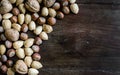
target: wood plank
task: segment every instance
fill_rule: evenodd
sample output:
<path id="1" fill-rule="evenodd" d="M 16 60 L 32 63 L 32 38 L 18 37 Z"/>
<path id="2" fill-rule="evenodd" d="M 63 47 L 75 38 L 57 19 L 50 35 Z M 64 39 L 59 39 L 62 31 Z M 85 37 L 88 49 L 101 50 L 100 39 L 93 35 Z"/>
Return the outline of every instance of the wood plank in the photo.
<path id="1" fill-rule="evenodd" d="M 120 33 L 119 35 L 120 29 L 120 6 L 118 5 L 100 5 L 94 4 L 90 5 L 84 4 L 80 4 L 80 11 L 78 15 L 72 15 L 74 14 L 68 15 L 62 20 L 57 21 L 59 22 L 54 27 L 54 32 L 51 34 L 49 34 L 49 41 L 45 41 L 43 45 L 41 47 L 42 62 L 44 66 L 44 68 L 40 70 L 41 74 L 48 75 L 94 75 L 98 74 L 99 75 L 120 75 Z"/>

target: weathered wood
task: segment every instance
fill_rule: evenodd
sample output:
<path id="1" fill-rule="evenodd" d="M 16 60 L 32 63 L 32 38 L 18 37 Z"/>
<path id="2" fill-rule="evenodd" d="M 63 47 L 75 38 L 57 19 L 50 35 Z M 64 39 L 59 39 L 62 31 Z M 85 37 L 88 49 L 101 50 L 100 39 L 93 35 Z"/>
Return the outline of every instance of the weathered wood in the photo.
<path id="1" fill-rule="evenodd" d="M 72 15 L 74 14 L 68 15 L 62 20 L 57 21 L 59 22 L 54 27 L 54 32 L 51 34 L 49 34 L 49 41 L 45 41 L 41 47 L 42 62 L 44 66 L 44 68 L 40 70 L 41 73 L 39 74 L 48 75 L 120 75 L 120 28 L 120 6 L 118 5 L 100 5 L 94 4 L 90 5 L 86 4 L 80 4 L 80 11 L 78 15 Z"/>

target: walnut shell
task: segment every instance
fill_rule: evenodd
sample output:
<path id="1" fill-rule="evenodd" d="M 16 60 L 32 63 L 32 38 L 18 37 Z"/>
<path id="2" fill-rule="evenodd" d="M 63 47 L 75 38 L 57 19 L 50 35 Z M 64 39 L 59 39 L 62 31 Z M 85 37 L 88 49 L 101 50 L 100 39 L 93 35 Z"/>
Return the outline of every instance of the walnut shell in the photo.
<path id="1" fill-rule="evenodd" d="M 40 5 L 37 0 L 27 0 L 25 4 L 25 6 L 27 9 L 28 10 L 32 12 L 38 12 L 40 9 Z"/>
<path id="2" fill-rule="evenodd" d="M 5 35 L 8 40 L 13 41 L 17 41 L 19 38 L 19 32 L 17 30 L 13 29 L 9 29 L 5 30 Z"/>
<path id="3" fill-rule="evenodd" d="M 0 14 L 4 14 L 11 11 L 13 7 L 12 8 L 12 4 L 7 0 L 2 0 L 0 3 Z"/>
<path id="4" fill-rule="evenodd" d="M 43 2 L 46 7 L 50 7 L 54 4 L 56 0 L 44 0 Z"/>

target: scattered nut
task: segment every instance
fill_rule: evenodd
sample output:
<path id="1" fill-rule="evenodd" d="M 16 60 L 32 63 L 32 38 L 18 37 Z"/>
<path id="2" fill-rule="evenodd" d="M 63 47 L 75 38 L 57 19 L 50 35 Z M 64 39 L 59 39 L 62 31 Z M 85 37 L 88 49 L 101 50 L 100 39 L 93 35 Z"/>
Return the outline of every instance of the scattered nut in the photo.
<path id="1" fill-rule="evenodd" d="M 33 54 L 33 50 L 30 48 L 25 48 L 24 51 L 25 51 L 25 55 L 30 56 Z"/>
<path id="2" fill-rule="evenodd" d="M 2 73 L 7 73 L 7 69 L 8 69 L 6 65 L 2 65 L 0 68 Z"/>
<path id="3" fill-rule="evenodd" d="M 17 16 L 18 14 L 19 16 L 20 12 L 18 8 L 13 8 L 12 11 L 13 15 Z"/>
<path id="4" fill-rule="evenodd" d="M 3 55 L 5 54 L 6 50 L 6 49 L 5 45 L 0 45 L 0 54 Z"/>
<path id="5" fill-rule="evenodd" d="M 36 21 L 39 17 L 38 13 L 33 13 L 32 16 L 32 20 Z"/>
<path id="6" fill-rule="evenodd" d="M 11 60 L 7 60 L 6 64 L 7 64 L 8 67 L 12 67 L 13 65 L 13 61 Z"/>
<path id="7" fill-rule="evenodd" d="M 13 68 L 8 68 L 7 73 L 7 75 L 15 75 L 15 72 L 11 69 Z"/>
<path id="8" fill-rule="evenodd" d="M 23 40 L 27 40 L 28 38 L 28 34 L 24 33 L 21 33 L 20 35 L 20 39 Z"/>
<path id="9" fill-rule="evenodd" d="M 26 56 L 24 60 L 25 63 L 29 68 L 33 60 L 32 59 L 30 56 Z"/>
<path id="10" fill-rule="evenodd" d="M 38 61 L 42 58 L 41 57 L 39 53 L 34 53 L 32 56 L 33 60 Z"/>
<path id="11" fill-rule="evenodd" d="M 23 24 L 24 22 L 24 18 L 25 20 L 24 14 L 19 14 L 18 16 L 18 20 L 19 24 Z"/>
<path id="12" fill-rule="evenodd" d="M 11 48 L 12 46 L 12 42 L 8 40 L 6 40 L 5 43 L 6 48 Z"/>
<path id="13" fill-rule="evenodd" d="M 37 69 L 31 68 L 28 70 L 28 75 L 38 75 L 39 73 L 39 71 Z"/>
<path id="14" fill-rule="evenodd" d="M 44 17 L 40 17 L 37 19 L 37 23 L 40 25 L 45 24 L 46 23 L 46 19 Z"/>
<path id="15" fill-rule="evenodd" d="M 25 17 L 25 23 L 28 24 L 31 22 L 31 15 L 30 14 L 26 14 Z"/>
<path id="16" fill-rule="evenodd" d="M 28 70 L 27 66 L 24 62 L 23 60 L 18 60 L 15 65 L 15 69 L 16 71 L 17 72 L 21 74 L 27 74 Z"/>
<path id="17" fill-rule="evenodd" d="M 17 23 L 17 16 L 12 16 L 10 19 L 11 22 L 13 23 Z"/>
<path id="18" fill-rule="evenodd" d="M 3 20 L 2 23 L 3 28 L 6 30 L 7 29 L 11 29 L 11 21 L 9 20 Z"/>
<path id="19" fill-rule="evenodd" d="M 42 32 L 42 26 L 40 26 L 36 27 L 36 29 L 34 31 L 35 34 L 38 35 Z"/>
<path id="20" fill-rule="evenodd" d="M 43 24 L 43 30 L 47 33 L 51 33 L 53 30 L 52 26 L 45 24 Z"/>
<path id="21" fill-rule="evenodd" d="M 40 32 L 42 33 L 38 36 L 43 40 L 48 40 L 48 36 L 46 32 Z"/>
<path id="22" fill-rule="evenodd" d="M 50 17 L 47 19 L 47 23 L 50 25 L 55 25 L 56 23 L 56 19 L 54 17 Z"/>
<path id="23" fill-rule="evenodd" d="M 4 62 L 8 61 L 7 60 L 7 56 L 6 55 L 2 55 L 1 57 L 1 61 Z"/>
<path id="24" fill-rule="evenodd" d="M 49 16 L 54 17 L 56 16 L 56 12 L 55 9 L 50 8 L 48 9 L 49 11 Z"/>
<path id="25" fill-rule="evenodd" d="M 13 15 L 14 14 L 8 13 L 7 13 L 3 15 L 3 19 L 10 19 Z"/>
<path id="26" fill-rule="evenodd" d="M 59 10 L 60 8 L 60 3 L 56 2 L 53 6 L 52 8 L 56 10 Z"/>
<path id="27" fill-rule="evenodd" d="M 15 50 L 13 49 L 9 49 L 7 52 L 7 56 L 10 57 L 14 57 L 15 55 Z"/>
<path id="28" fill-rule="evenodd" d="M 40 37 L 36 37 L 35 40 L 35 44 L 38 45 L 42 44 L 42 41 Z"/>
<path id="29" fill-rule="evenodd" d="M 20 5 L 19 4 L 23 3 L 24 0 L 16 0 L 16 6 Z"/>
<path id="30" fill-rule="evenodd" d="M 39 52 L 40 51 L 40 47 L 38 45 L 34 45 L 33 44 L 32 49 L 34 52 Z"/>
<path id="31" fill-rule="evenodd" d="M 21 28 L 21 31 L 26 32 L 28 31 L 28 25 L 27 24 L 23 24 Z"/>
<path id="32" fill-rule="evenodd" d="M 64 14 L 62 12 L 58 11 L 56 17 L 59 19 L 63 19 L 64 18 Z"/>
<path id="33" fill-rule="evenodd" d="M 69 7 L 65 6 L 64 6 L 62 10 L 64 14 L 69 14 L 70 12 L 70 11 Z"/>
<path id="34" fill-rule="evenodd" d="M 31 21 L 29 24 L 29 30 L 31 30 L 31 31 L 36 29 L 36 25 L 34 21 Z"/>
<path id="35" fill-rule="evenodd" d="M 69 1 L 71 4 L 76 2 L 76 0 L 69 0 Z"/>
<path id="36" fill-rule="evenodd" d="M 23 59 L 25 57 L 25 53 L 23 48 L 20 48 L 16 50 L 16 53 L 17 57 Z"/>
<path id="37" fill-rule="evenodd" d="M 22 47 L 24 42 L 22 41 L 15 41 L 13 44 L 13 48 L 16 49 L 18 49 Z"/>
<path id="38" fill-rule="evenodd" d="M 31 65 L 32 68 L 39 69 L 43 67 L 41 63 L 37 61 L 33 61 Z"/>
<path id="39" fill-rule="evenodd" d="M 15 29 L 20 32 L 21 30 L 21 25 L 14 23 L 12 25 L 13 29 Z"/>
<path id="40" fill-rule="evenodd" d="M 77 4 L 75 3 L 73 4 L 71 4 L 70 7 L 71 11 L 75 14 L 78 14 L 79 10 L 79 8 Z"/>
<path id="41" fill-rule="evenodd" d="M 24 45 L 27 49 L 28 48 L 32 46 L 34 42 L 34 39 L 32 38 L 28 38 L 30 39 L 25 40 Z"/>
<path id="42" fill-rule="evenodd" d="M 23 3 L 21 5 L 20 3 L 18 7 L 19 9 L 24 15 L 26 12 L 25 6 Z"/>
<path id="43" fill-rule="evenodd" d="M 48 16 L 49 12 L 48 13 L 48 8 L 47 7 L 43 7 L 41 11 L 41 15 L 44 16 Z"/>
<path id="44" fill-rule="evenodd" d="M 56 0 L 43 0 L 43 2 L 46 7 L 50 7 L 54 4 Z"/>

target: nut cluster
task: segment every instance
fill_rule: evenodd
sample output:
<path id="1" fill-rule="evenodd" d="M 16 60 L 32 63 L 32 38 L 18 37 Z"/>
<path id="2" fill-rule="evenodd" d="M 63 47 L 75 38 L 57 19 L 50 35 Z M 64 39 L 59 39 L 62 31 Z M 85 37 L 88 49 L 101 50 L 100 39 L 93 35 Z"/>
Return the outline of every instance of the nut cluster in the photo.
<path id="1" fill-rule="evenodd" d="M 65 14 L 70 14 L 70 12 L 75 13 L 73 14 L 78 14 L 79 10 L 78 4 L 76 4 L 76 0 L 0 0 L 0 25 L 1 23 L 0 30 L 0 42 L 2 42 L 0 45 L 0 71 L 4 74 L 10 75 L 14 75 L 17 73 L 24 75 L 24 74 L 33 75 L 38 75 L 39 73 L 39 69 L 43 67 L 41 63 L 40 64 L 41 55 L 39 54 L 40 50 L 40 45 L 41 45 L 43 41 L 48 40 L 48 34 L 52 32 L 53 31 L 53 27 L 56 23 L 56 18 L 59 19 L 63 19 Z M 29 31 L 33 32 L 36 36 L 35 38 L 29 36 L 27 32 Z M 13 59 L 17 59 L 18 60 L 13 60 Z"/>

